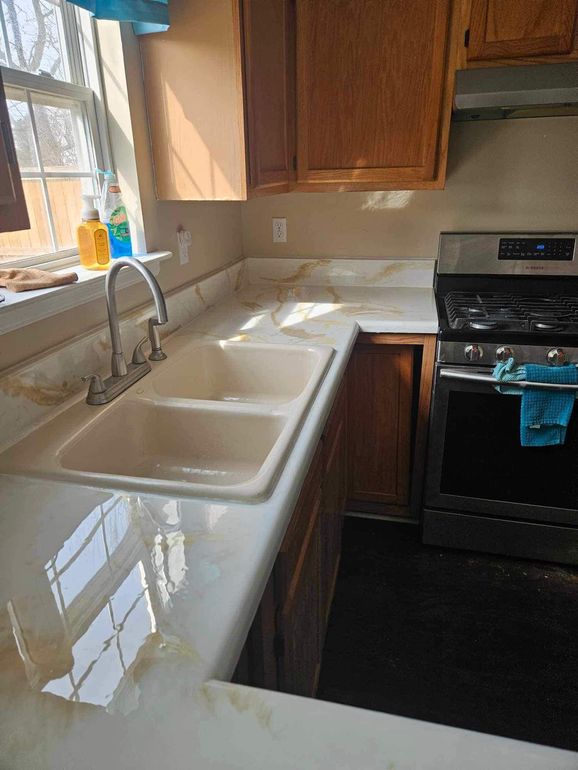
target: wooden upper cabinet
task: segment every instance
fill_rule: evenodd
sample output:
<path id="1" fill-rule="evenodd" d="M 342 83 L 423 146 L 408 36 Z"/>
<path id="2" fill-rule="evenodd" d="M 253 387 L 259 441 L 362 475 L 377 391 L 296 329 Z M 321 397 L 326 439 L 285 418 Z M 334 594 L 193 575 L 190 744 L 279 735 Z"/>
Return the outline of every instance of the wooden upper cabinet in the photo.
<path id="1" fill-rule="evenodd" d="M 571 53 L 574 48 L 576 21 L 578 13 L 578 0 L 471 0 L 468 52 L 467 56 L 468 60 L 496 60 L 522 57 L 527 58 L 549 55 L 562 55 Z"/>
<path id="2" fill-rule="evenodd" d="M 294 165 L 295 153 L 295 46 L 294 7 L 291 0 L 243 0 L 244 75 L 246 102 L 246 122 L 248 145 L 249 193 L 264 194 L 275 192 L 287 192 L 295 175 Z"/>
<path id="3" fill-rule="evenodd" d="M 0 232 L 14 231 L 28 229 L 30 225 L 25 201 L 11 128 L 2 79 L 0 73 Z"/>
<path id="4" fill-rule="evenodd" d="M 285 0 L 171 0 L 171 27 L 167 32 L 141 36 L 140 44 L 157 198 L 163 200 L 243 200 L 256 194 L 286 191 L 293 173 L 294 139 L 294 102 L 292 68 L 292 2 Z"/>
<path id="5" fill-rule="evenodd" d="M 454 68 L 449 57 L 451 0 L 367 0 L 297 0 L 298 190 L 356 190 L 442 187 L 444 182 L 448 127 L 450 118 Z"/>

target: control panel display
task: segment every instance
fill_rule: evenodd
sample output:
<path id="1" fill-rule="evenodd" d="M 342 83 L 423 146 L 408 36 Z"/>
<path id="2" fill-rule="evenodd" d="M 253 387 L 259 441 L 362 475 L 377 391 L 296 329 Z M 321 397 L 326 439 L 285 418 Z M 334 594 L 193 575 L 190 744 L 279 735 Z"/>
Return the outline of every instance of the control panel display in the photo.
<path id="1" fill-rule="evenodd" d="M 500 238 L 498 260 L 529 260 L 552 261 L 572 261 L 574 256 L 575 238 L 547 238 L 543 239 L 527 238 Z"/>

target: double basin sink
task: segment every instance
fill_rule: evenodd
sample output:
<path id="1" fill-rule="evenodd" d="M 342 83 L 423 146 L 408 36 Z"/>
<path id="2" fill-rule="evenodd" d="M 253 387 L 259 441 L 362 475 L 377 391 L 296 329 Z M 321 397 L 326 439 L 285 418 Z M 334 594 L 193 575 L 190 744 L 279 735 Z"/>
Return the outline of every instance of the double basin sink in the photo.
<path id="1" fill-rule="evenodd" d="M 330 363 L 334 350 L 327 346 L 304 346 L 225 342 L 186 344 L 112 403 L 100 408 L 79 402 L 0 455 L 0 473 L 13 473 L 104 487 L 169 494 L 247 500 L 265 499 L 271 492 L 307 410 Z"/>

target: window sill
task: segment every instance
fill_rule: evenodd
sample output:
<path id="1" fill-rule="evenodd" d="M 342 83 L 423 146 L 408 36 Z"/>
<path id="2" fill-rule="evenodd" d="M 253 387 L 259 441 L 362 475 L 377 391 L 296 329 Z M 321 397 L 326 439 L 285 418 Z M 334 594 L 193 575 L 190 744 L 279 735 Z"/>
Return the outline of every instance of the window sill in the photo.
<path id="1" fill-rule="evenodd" d="M 6 298 L 0 305 L 0 334 L 20 328 L 99 298 L 104 299 L 104 283 L 108 271 L 90 271 L 77 265 L 71 265 L 66 268 L 54 272 L 76 272 L 79 279 L 76 283 L 64 286 L 16 293 L 0 288 L 0 294 Z M 172 257 L 172 253 L 163 251 L 139 256 L 138 259 L 150 269 L 153 274 L 158 275 L 161 262 Z M 143 280 L 135 270 L 121 270 L 118 276 L 117 287 L 123 288 Z"/>

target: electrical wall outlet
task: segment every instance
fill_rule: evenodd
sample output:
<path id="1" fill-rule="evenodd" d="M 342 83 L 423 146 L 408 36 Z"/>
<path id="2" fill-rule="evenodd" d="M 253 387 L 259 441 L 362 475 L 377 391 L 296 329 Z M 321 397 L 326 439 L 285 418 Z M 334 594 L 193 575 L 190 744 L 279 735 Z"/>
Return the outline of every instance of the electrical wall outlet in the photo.
<path id="1" fill-rule="evenodd" d="M 287 243 L 287 220 L 284 216 L 283 218 L 272 218 L 273 240 L 274 243 Z"/>

